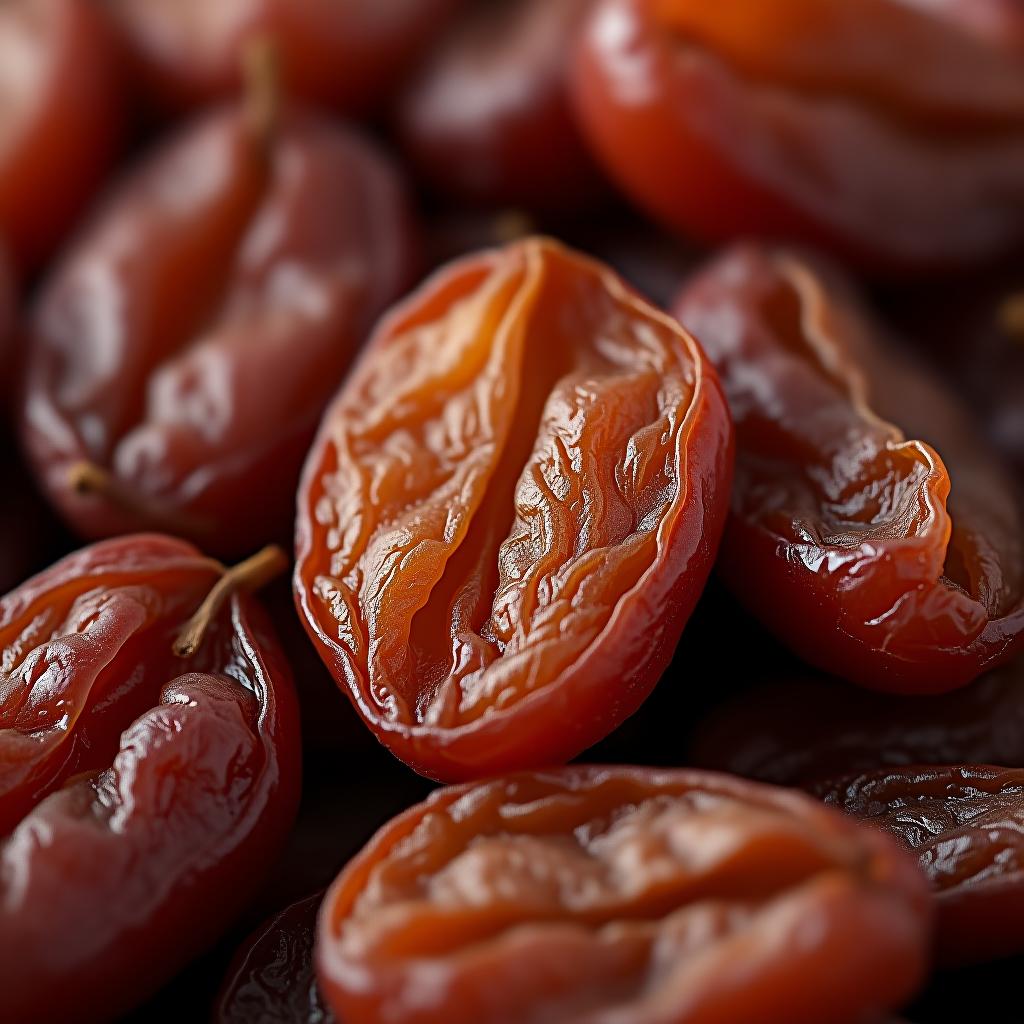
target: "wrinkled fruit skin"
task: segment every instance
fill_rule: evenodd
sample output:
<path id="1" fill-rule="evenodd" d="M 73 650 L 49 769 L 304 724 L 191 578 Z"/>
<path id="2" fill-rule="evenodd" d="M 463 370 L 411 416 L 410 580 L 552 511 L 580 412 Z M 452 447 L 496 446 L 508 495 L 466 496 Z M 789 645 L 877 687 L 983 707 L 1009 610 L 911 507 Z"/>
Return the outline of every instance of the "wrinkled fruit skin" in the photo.
<path id="1" fill-rule="evenodd" d="M 574 75 L 577 106 L 586 135 L 608 171 L 631 196 L 666 225 L 710 242 L 753 236 L 799 240 L 831 249 L 874 270 L 906 272 L 981 262 L 1024 242 L 1024 54 L 1019 7 L 991 2 L 968 15 L 965 3 L 938 5 L 946 11 L 905 0 L 776 0 L 709 4 L 694 0 L 598 0 L 583 32 Z"/>
<path id="2" fill-rule="evenodd" d="M 549 240 L 533 239 L 459 261 L 437 275 L 387 316 L 328 413 L 308 460 L 300 492 L 295 583 L 300 610 L 323 658 L 378 738 L 416 771 L 448 781 L 565 761 L 605 735 L 638 707 L 663 671 L 706 579 L 718 544 L 731 475 L 731 428 L 720 388 L 698 345 L 670 319 L 646 304 L 608 269 Z"/>
<path id="3" fill-rule="evenodd" d="M 675 314 L 701 341 L 720 374 L 737 428 L 737 467 L 731 514 L 720 567 L 736 594 L 800 656 L 821 669 L 868 687 L 892 692 L 927 693 L 953 689 L 1008 660 L 1021 646 L 1024 614 L 1024 528 L 1014 487 L 977 433 L 954 392 L 937 384 L 924 368 L 909 360 L 860 306 L 836 275 L 829 276 L 787 252 L 742 246 L 724 254 L 688 284 L 674 307 Z"/>
<path id="4" fill-rule="evenodd" d="M 130 175 L 45 285 L 32 319 L 23 420 L 24 441 L 36 474 L 51 500 L 77 532 L 92 539 L 151 527 L 182 535 L 223 556 L 236 556 L 291 533 L 297 477 L 321 414 L 376 317 L 408 285 L 415 257 L 406 199 L 399 177 L 384 157 L 358 135 L 297 109 L 283 115 L 270 140 L 258 139 L 244 109 L 230 106 L 211 113 L 179 134 Z M 135 498 L 136 508 L 74 489 L 71 470 L 82 459 L 99 465 Z"/>
<path id="5" fill-rule="evenodd" d="M 98 544 L 71 555 L 0 601 L 0 836 L 0 948 L 17 953 L 0 959 L 5 1019 L 15 1022 L 108 1020 L 145 998 L 212 942 L 250 900 L 291 827 L 299 792 L 298 721 L 290 675 L 254 601 L 236 594 L 222 610 L 195 656 L 183 660 L 172 653 L 172 641 L 219 577 L 220 567 L 186 543 L 157 535 L 141 535 Z"/>
<path id="6" fill-rule="evenodd" d="M 694 1024 L 706 1021 L 755 1021 L 761 1024 L 853 1024 L 880 1010 L 897 1006 L 912 993 L 927 966 L 930 910 L 924 879 L 893 843 L 798 794 L 710 773 L 642 768 L 574 766 L 440 790 L 384 827 L 341 874 L 326 896 L 319 918 L 316 958 L 320 989 L 345 1024 L 391 1021 L 395 1024 L 599 1024 Z"/>
<path id="7" fill-rule="evenodd" d="M 462 0 L 388 0 L 384 7 L 372 3 L 327 0 L 110 0 L 112 13 L 120 24 L 139 84 L 158 108 L 172 112 L 198 108 L 237 93 L 246 44 L 269 38 L 276 49 L 287 94 L 349 114 L 363 114 L 380 106 L 437 30 L 459 6 Z"/>
<path id="8" fill-rule="evenodd" d="M 933 696 L 896 697 L 864 690 L 833 678 L 810 674 L 777 679 L 754 687 L 712 712 L 698 728 L 685 763 L 779 785 L 806 786 L 818 781 L 887 766 L 919 764 L 987 763 L 1024 768 L 1024 664 L 1018 660 L 950 693 Z"/>
<path id="9" fill-rule="evenodd" d="M 317 914 L 324 894 L 318 893 L 288 907 L 261 926 L 243 945 L 230 968 L 212 1017 L 214 1024 L 250 1024 L 255 1021 L 265 1024 L 334 1024 L 336 1018 L 325 1005 L 317 985 L 313 961 L 313 953 Z"/>
<path id="10" fill-rule="evenodd" d="M 297 699 L 301 708 L 302 744 L 305 757 L 321 755 L 333 765 L 343 761 L 362 764 L 366 757 L 380 757 L 380 747 L 347 699 L 340 693 L 334 678 L 310 641 L 302 622 L 296 613 L 293 589 L 290 577 L 282 576 L 260 590 L 260 600 L 271 619 L 282 650 L 294 676 Z M 293 898 L 303 892 L 301 888 L 290 891 L 287 898 Z M 311 882 L 305 888 L 310 888 L 318 882 Z"/>
<path id="11" fill-rule="evenodd" d="M 398 137 L 412 162 L 431 185 L 463 202 L 505 205 L 552 212 L 584 206 L 601 192 L 600 177 L 577 128 L 570 103 L 566 57 L 591 0 L 507 0 L 496 5 L 471 8 L 432 52 L 404 88 L 397 115 Z"/>
<path id="12" fill-rule="evenodd" d="M 0 110 L 4 111 L 0 132 L 0 237 L 9 248 L 18 271 L 25 276 L 38 269 L 77 220 L 118 153 L 123 118 L 116 43 L 100 5 L 91 0 L 7 0 L 0 8 Z"/>
<path id="13" fill-rule="evenodd" d="M 1018 953 L 1024 948 L 1024 837 L 1024 770 L 969 764 L 883 769 L 823 784 L 815 788 L 827 803 L 864 820 L 898 839 L 915 853 L 936 897 L 938 909 L 937 956 L 946 965 L 981 962 Z"/>

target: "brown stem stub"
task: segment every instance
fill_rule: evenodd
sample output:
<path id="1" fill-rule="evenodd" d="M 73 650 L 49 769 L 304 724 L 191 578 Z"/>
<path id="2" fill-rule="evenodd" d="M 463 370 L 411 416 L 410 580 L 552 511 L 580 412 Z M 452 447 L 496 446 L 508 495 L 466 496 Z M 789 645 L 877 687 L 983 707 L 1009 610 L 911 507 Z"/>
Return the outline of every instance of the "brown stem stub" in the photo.
<path id="1" fill-rule="evenodd" d="M 209 531 L 209 524 L 201 519 L 168 507 L 160 501 L 143 494 L 104 468 L 88 460 L 80 460 L 70 466 L 67 476 L 68 487 L 77 496 L 98 498 L 108 502 L 127 516 L 147 525 L 176 534 L 200 538 Z"/>
<path id="2" fill-rule="evenodd" d="M 92 495 L 105 496 L 109 495 L 116 483 L 113 478 L 108 472 L 92 462 L 83 460 L 73 464 L 68 473 L 68 483 L 73 492 L 81 496 L 88 496 Z"/>
<path id="3" fill-rule="evenodd" d="M 263 153 L 269 156 L 280 122 L 281 91 L 279 59 L 276 45 L 270 37 L 260 36 L 251 40 L 245 45 L 242 56 L 244 88 L 244 106 L 245 116 L 254 139 Z"/>
<path id="4" fill-rule="evenodd" d="M 286 570 L 288 566 L 288 557 L 278 545 L 270 545 L 236 566 L 226 569 L 195 613 L 185 625 L 174 642 L 173 651 L 176 656 L 186 658 L 194 655 L 201 645 L 211 624 L 227 600 L 234 594 L 241 591 L 251 592 L 257 590 Z"/>
<path id="5" fill-rule="evenodd" d="M 1024 290 L 1010 295 L 1002 304 L 999 311 L 999 321 L 1004 333 L 1024 344 Z"/>
<path id="6" fill-rule="evenodd" d="M 510 208 L 498 213 L 493 220 L 492 227 L 495 239 L 498 244 L 505 244 L 517 241 L 537 232 L 537 226 L 530 214 L 520 209 Z"/>

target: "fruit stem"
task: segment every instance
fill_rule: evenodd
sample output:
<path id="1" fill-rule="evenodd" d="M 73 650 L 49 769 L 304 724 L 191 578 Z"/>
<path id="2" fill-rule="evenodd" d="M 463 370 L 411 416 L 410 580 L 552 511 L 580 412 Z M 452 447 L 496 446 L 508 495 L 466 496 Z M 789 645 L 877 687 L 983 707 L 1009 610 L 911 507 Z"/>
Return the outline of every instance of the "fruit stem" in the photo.
<path id="1" fill-rule="evenodd" d="M 257 590 L 286 570 L 288 566 L 288 559 L 283 549 L 276 545 L 269 545 L 248 559 L 231 568 L 227 568 L 194 614 L 185 625 L 174 642 L 173 651 L 176 656 L 183 658 L 192 657 L 201 646 L 211 624 L 229 598 L 240 591 L 251 592 Z"/>
<path id="2" fill-rule="evenodd" d="M 514 242 L 537 233 L 537 228 L 533 218 L 527 213 L 517 208 L 511 208 L 500 212 L 496 215 L 492 223 L 492 230 L 497 243 L 502 245 Z"/>
<path id="3" fill-rule="evenodd" d="M 249 41 L 243 50 L 242 61 L 244 88 L 244 115 L 255 140 L 265 156 L 269 157 L 279 127 L 281 108 L 281 87 L 278 51 L 271 37 L 259 36 Z"/>
<path id="4" fill-rule="evenodd" d="M 68 470 L 67 483 L 71 490 L 79 496 L 102 498 L 129 515 L 171 532 L 195 536 L 205 533 L 208 527 L 199 519 L 163 507 L 157 502 L 149 499 L 102 467 L 88 460 L 81 460 L 72 464 Z"/>
<path id="5" fill-rule="evenodd" d="M 1001 305 L 999 311 L 999 322 L 1004 332 L 1014 339 L 1024 343 L 1024 291 L 1009 295 Z"/>
<path id="6" fill-rule="evenodd" d="M 100 495 L 106 497 L 110 495 L 114 490 L 121 492 L 122 486 L 106 471 L 94 463 L 83 460 L 73 464 L 68 473 L 68 484 L 75 493 L 82 496 Z"/>

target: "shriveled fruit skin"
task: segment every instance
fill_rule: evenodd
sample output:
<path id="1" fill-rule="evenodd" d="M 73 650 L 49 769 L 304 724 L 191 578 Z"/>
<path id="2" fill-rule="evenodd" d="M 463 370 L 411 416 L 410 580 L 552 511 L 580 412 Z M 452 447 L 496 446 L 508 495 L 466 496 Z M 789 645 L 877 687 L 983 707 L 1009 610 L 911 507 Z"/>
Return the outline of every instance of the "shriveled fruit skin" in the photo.
<path id="1" fill-rule="evenodd" d="M 869 691 L 820 674 L 795 671 L 758 683 L 712 711 L 697 727 L 685 763 L 780 785 L 801 786 L 883 767 L 943 763 L 986 763 L 1024 769 L 1024 662 L 1018 660 L 955 690 L 940 695 L 900 697 Z"/>
<path id="2" fill-rule="evenodd" d="M 288 834 L 298 802 L 300 768 L 297 712 L 290 674 L 256 602 L 237 593 L 214 619 L 199 651 L 185 659 L 172 654 L 174 638 L 220 576 L 221 568 L 187 543 L 158 535 L 139 535 L 97 544 L 71 555 L 0 600 L 0 862 L 0 948 L 18 953 L 0 958 L 5 1019 L 16 1021 L 110 1020 L 148 996 L 218 936 L 252 897 Z"/>
<path id="3" fill-rule="evenodd" d="M 265 138 L 242 105 L 220 108 L 181 130 L 126 178 L 43 288 L 31 319 L 22 420 L 23 438 L 36 473 L 51 500 L 80 535 L 93 538 L 150 528 L 180 534 L 221 555 L 237 556 L 291 533 L 300 467 L 325 406 L 378 315 L 410 283 L 416 260 L 415 236 L 403 183 L 386 156 L 356 133 L 299 108 L 283 112 Z M 84 460 L 100 467 L 131 500 L 112 501 L 105 493 L 81 493 L 73 471 Z"/>
<path id="4" fill-rule="evenodd" d="M 350 115 L 367 114 L 382 107 L 443 23 L 457 10 L 463 0 L 388 0 L 384 5 L 350 0 L 125 0 L 106 0 L 123 36 L 134 75 L 142 93 L 159 110 L 172 113 L 195 109 L 237 93 L 245 50 L 250 43 L 267 40 L 273 45 L 281 66 L 283 86 L 291 96 Z"/>
<path id="5" fill-rule="evenodd" d="M 333 1024 L 337 1020 L 324 1003 L 317 985 L 313 961 L 313 952 L 317 913 L 323 897 L 321 892 L 290 905 L 265 923 L 243 944 L 229 970 L 216 1004 L 212 1018 L 214 1024 L 250 1024 L 253 1020 L 265 1024 Z"/>
<path id="6" fill-rule="evenodd" d="M 748 1020 L 766 1024 L 854 1024 L 909 997 L 927 969 L 931 911 L 924 880 L 911 861 L 883 836 L 832 813 L 804 795 L 711 773 L 622 767 L 573 766 L 443 789 L 386 825 L 340 875 L 326 896 L 319 918 L 316 958 L 320 987 L 339 1018 L 353 1024 L 390 1020 L 398 1024 L 531 1024 L 558 1020 L 567 1024 L 677 1024 Z"/>
<path id="7" fill-rule="evenodd" d="M 1024 944 L 1024 770 L 981 765 L 961 764 L 881 769 L 819 784 L 814 790 L 829 803 L 893 835 L 918 856 L 920 866 L 930 883 L 938 905 L 937 953 L 941 963 L 952 965 L 985 961 L 1020 953 Z"/>
<path id="8" fill-rule="evenodd" d="M 661 223 L 694 237 L 713 242 L 754 237 L 796 240 L 830 249 L 874 272 L 906 274 L 983 262 L 1024 244 L 1024 37 L 1019 4 L 924 4 L 911 0 L 738 0 L 727 5 L 694 0 L 598 0 L 583 31 L 573 73 L 576 105 L 586 137 L 611 177 Z"/>
<path id="9" fill-rule="evenodd" d="M 480 5 L 454 24 L 402 89 L 396 116 L 397 134 L 407 156 L 425 180 L 440 192 L 462 202 L 522 208 L 555 214 L 581 210 L 602 194 L 602 179 L 578 130 L 570 104 L 567 57 L 591 0 L 505 0 L 495 5 Z"/>
<path id="10" fill-rule="evenodd" d="M 705 581 L 720 538 L 731 474 L 732 430 L 719 386 L 698 345 L 674 321 L 650 307 L 604 266 L 548 240 L 530 239 L 464 259 L 443 270 L 388 315 L 329 411 L 307 462 L 299 497 L 295 586 L 301 612 L 323 658 L 379 740 L 415 769 L 434 778 L 456 780 L 567 760 L 607 733 L 638 707 L 661 675 Z"/>
<path id="11" fill-rule="evenodd" d="M 0 148 L 0 242 L 8 246 L 15 266 L 23 278 L 35 273 L 69 232 L 101 185 L 120 148 L 124 106 L 118 69 L 119 63 L 115 37 L 101 7 L 92 0 L 7 0 L 0 9 Z"/>
<path id="12" fill-rule="evenodd" d="M 672 309 L 700 340 L 720 374 L 737 428 L 737 470 L 729 525 L 720 566 L 735 593 L 798 654 L 819 668 L 870 688 L 894 692 L 933 693 L 952 689 L 1009 660 L 1021 647 L 1024 628 L 1024 523 L 1014 484 L 979 434 L 956 394 L 907 356 L 860 304 L 838 272 L 782 250 L 752 246 L 730 249 L 688 283 Z"/>

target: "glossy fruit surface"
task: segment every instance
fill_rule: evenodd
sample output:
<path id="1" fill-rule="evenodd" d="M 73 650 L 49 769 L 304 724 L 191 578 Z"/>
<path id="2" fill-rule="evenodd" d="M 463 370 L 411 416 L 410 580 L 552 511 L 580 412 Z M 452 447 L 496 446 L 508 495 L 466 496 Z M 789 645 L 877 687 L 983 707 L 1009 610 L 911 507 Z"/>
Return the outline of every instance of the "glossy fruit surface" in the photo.
<path id="1" fill-rule="evenodd" d="M 938 908 L 938 956 L 947 964 L 983 961 L 1018 953 L 1024 948 L 1024 932 L 1021 928 L 1024 900 L 1024 770 L 965 764 L 884 769 L 844 778 L 817 788 L 829 804 L 867 821 L 899 839 L 914 852 L 936 895 Z"/>
<path id="2" fill-rule="evenodd" d="M 270 40 L 277 51 L 289 95 L 348 113 L 362 113 L 380 106 L 439 27 L 458 6 L 460 0 L 385 0 L 381 4 L 359 0 L 107 0 L 125 36 L 138 79 L 153 101 L 168 110 L 191 109 L 230 95 L 238 89 L 244 50 L 254 40 Z"/>
<path id="3" fill-rule="evenodd" d="M 741 246 L 720 257 L 687 285 L 674 307 L 675 314 L 702 341 L 721 376 L 737 428 L 737 475 L 721 568 L 736 594 L 803 658 L 822 669 L 868 687 L 895 692 L 926 693 L 951 689 L 1008 660 L 1020 646 L 1024 624 L 1024 524 L 1014 485 L 984 443 L 957 394 L 908 357 L 858 302 L 836 271 L 813 268 L 806 260 L 781 250 Z"/>
<path id="4" fill-rule="evenodd" d="M 799 794 L 710 773 L 619 767 L 574 766 L 440 790 L 383 828 L 330 888 L 319 917 L 316 960 L 322 991 L 340 1019 L 350 1024 L 500 1024 L 628 1022 L 638 1024 L 755 1020 L 762 1024 L 851 1024 L 908 998 L 922 975 L 928 956 L 930 909 L 923 878 L 893 844 Z"/>
<path id="5" fill-rule="evenodd" d="M 35 272 L 81 215 L 116 155 L 121 127 L 123 100 L 119 93 L 118 61 L 112 31 L 95 0 L 6 0 L 0 7 L 0 186 L 0 240 L 7 245 L 22 276 Z"/>
<path id="6" fill-rule="evenodd" d="M 289 830 L 297 806 L 299 781 L 298 723 L 291 678 L 259 609 L 245 593 L 234 593 L 204 616 L 205 627 L 186 651 L 180 643 L 225 570 L 182 541 L 156 535 L 138 535 L 85 547 L 0 600 L 0 834 L 6 834 L 0 848 L 0 947 L 18 953 L 0 958 L 4 1013 L 12 1021 L 108 1020 L 144 998 L 214 940 L 251 898 Z"/>
<path id="7" fill-rule="evenodd" d="M 455 262 L 389 313 L 330 409 L 306 465 L 300 496 L 295 584 L 299 605 L 322 656 L 378 739 L 419 772 L 447 780 L 567 760 L 607 733 L 638 707 L 663 671 L 710 570 L 723 522 L 731 471 L 731 430 L 721 391 L 698 345 L 676 323 L 647 304 L 602 265 L 545 239 L 531 239 Z"/>
<path id="8" fill-rule="evenodd" d="M 980 30 L 974 17 L 952 11 L 967 4 L 929 4 L 900 0 L 742 0 L 724 5 L 690 0 L 599 0 L 584 30 L 575 72 L 577 105 L 586 134 L 606 168 L 628 194 L 665 224 L 709 242 L 754 235 L 824 245 L 875 270 L 914 270 L 981 261 L 1024 243 L 1024 47 L 1019 38 L 1020 14 L 1009 5 L 989 4 Z"/>
<path id="9" fill-rule="evenodd" d="M 404 88 L 398 111 L 398 131 L 405 150 L 419 172 L 440 192 L 465 202 L 517 206 L 553 212 L 581 206 L 600 192 L 600 177 L 576 126 L 569 99 L 567 56 L 591 0 L 505 0 L 472 8 L 439 43 Z"/>
<path id="10" fill-rule="evenodd" d="M 45 285 L 34 312 L 28 346 L 23 431 L 33 468 L 53 503 L 80 534 L 93 538 L 153 527 L 186 536 L 219 554 L 237 555 L 290 532 L 299 469 L 321 414 L 378 313 L 402 291 L 413 273 L 414 244 L 403 185 L 387 159 L 357 134 L 301 110 L 282 111 L 272 124 L 258 123 L 249 104 L 216 110 L 175 136 L 126 179 Z"/>
<path id="11" fill-rule="evenodd" d="M 321 998 L 315 976 L 313 953 L 317 913 L 324 893 L 317 893 L 282 910 L 253 933 L 238 952 L 219 995 L 212 1019 L 217 1024 L 250 1024 L 255 1021 L 265 1024 L 332 1024 L 336 1019 Z"/>

